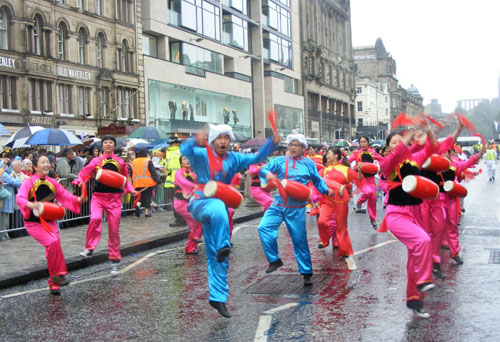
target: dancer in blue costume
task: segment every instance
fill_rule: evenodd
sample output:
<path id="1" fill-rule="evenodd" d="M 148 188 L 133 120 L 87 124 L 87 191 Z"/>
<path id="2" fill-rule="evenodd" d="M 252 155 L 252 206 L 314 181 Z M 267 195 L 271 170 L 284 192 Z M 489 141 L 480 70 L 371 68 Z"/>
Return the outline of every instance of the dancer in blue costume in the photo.
<path id="1" fill-rule="evenodd" d="M 284 220 L 293 243 L 295 257 L 297 261 L 299 273 L 304 276 L 304 286 L 311 286 L 313 273 L 305 223 L 305 207 L 308 202 L 302 202 L 289 198 L 287 204 L 278 193 L 272 204 L 265 213 L 258 228 L 259 234 L 267 259 L 270 264 L 265 273 L 273 272 L 283 265 L 278 253 L 277 239 L 279 227 Z M 330 189 L 319 175 L 315 163 L 311 160 L 303 156 L 308 145 L 303 134 L 291 134 L 287 137 L 289 156 L 275 158 L 260 170 L 261 183 L 267 183 L 281 179 L 290 179 L 306 185 L 311 180 L 318 191 L 331 196 L 334 192 Z"/>
<path id="2" fill-rule="evenodd" d="M 209 304 L 216 309 L 223 316 L 228 318 L 231 316 L 227 309 L 225 304 L 227 300 L 229 289 L 227 279 L 227 274 L 229 265 L 228 258 L 231 246 L 229 229 L 228 212 L 224 202 L 216 198 L 207 198 L 203 196 L 202 188 L 209 180 L 214 180 L 229 184 L 235 174 L 250 165 L 264 161 L 280 141 L 280 137 L 276 134 L 266 142 L 256 154 L 249 154 L 237 153 L 228 151 L 230 143 L 235 141 L 231 126 L 226 125 L 210 125 L 208 143 L 211 148 L 203 147 L 205 139 L 204 133 L 199 133 L 193 138 L 187 139 L 180 147 L 181 153 L 187 156 L 197 176 L 198 185 L 190 202 L 188 209 L 194 219 L 202 223 L 208 268 L 209 282 Z M 212 156 L 207 155 L 210 151 Z"/>

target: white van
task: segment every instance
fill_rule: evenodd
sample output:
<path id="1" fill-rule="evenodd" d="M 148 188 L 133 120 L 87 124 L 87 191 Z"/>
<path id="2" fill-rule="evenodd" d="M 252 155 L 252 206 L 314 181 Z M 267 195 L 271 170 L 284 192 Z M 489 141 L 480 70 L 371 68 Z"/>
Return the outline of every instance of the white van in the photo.
<path id="1" fill-rule="evenodd" d="M 467 136 L 465 137 L 458 137 L 457 140 L 457 144 L 460 145 L 463 151 L 467 156 L 468 157 L 472 156 L 475 152 L 473 146 L 474 145 L 479 145 L 481 144 L 481 140 L 479 137 L 475 136 Z"/>

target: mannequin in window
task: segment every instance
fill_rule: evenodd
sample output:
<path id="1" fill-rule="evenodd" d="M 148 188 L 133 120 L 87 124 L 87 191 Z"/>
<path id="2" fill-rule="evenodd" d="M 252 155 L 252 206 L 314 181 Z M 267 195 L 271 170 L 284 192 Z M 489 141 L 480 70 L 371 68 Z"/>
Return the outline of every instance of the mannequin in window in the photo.
<path id="1" fill-rule="evenodd" d="M 233 118 L 234 126 L 236 126 L 239 121 L 238 117 L 237 116 L 237 110 L 235 109 L 232 110 Z"/>
<path id="2" fill-rule="evenodd" d="M 223 110 L 223 120 L 225 125 L 229 124 L 230 119 L 230 115 L 229 111 L 227 107 L 226 106 Z"/>
<path id="3" fill-rule="evenodd" d="M 170 116 L 171 120 L 174 120 L 175 118 L 176 108 L 177 110 L 176 102 L 174 101 L 169 101 L 168 105 L 169 105 L 170 112 Z"/>
<path id="4" fill-rule="evenodd" d="M 186 102 L 187 101 L 182 101 L 182 120 L 187 120 L 188 114 L 188 106 Z"/>
<path id="5" fill-rule="evenodd" d="M 194 121 L 194 110 L 192 105 L 190 102 L 189 106 L 190 116 L 190 121 Z"/>

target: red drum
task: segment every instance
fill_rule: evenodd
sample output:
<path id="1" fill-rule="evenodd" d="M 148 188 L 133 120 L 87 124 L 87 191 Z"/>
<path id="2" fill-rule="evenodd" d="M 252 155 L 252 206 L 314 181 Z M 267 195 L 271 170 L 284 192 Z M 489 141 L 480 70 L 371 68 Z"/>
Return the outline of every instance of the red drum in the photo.
<path id="1" fill-rule="evenodd" d="M 436 172 L 442 172 L 448 170 L 450 167 L 450 161 L 446 158 L 442 156 L 434 154 L 433 153 L 422 165 L 422 169 L 424 169 Z"/>
<path id="2" fill-rule="evenodd" d="M 463 198 L 467 196 L 468 192 L 466 188 L 460 184 L 455 181 L 453 181 L 449 180 L 444 183 L 443 187 L 445 192 L 447 192 L 450 196 L 455 197 Z"/>
<path id="3" fill-rule="evenodd" d="M 277 188 L 277 184 L 274 182 L 270 182 L 272 183 L 261 183 L 261 188 L 266 191 L 270 192 L 276 189 Z"/>
<path id="4" fill-rule="evenodd" d="M 326 184 L 329 188 L 334 190 L 337 191 L 340 197 L 343 197 L 344 191 L 346 187 L 346 185 L 341 184 L 331 179 L 325 178 L 323 178 Z"/>
<path id="5" fill-rule="evenodd" d="M 49 202 L 40 202 L 37 208 L 33 208 L 33 214 L 37 217 L 42 218 L 47 221 L 51 221 L 58 220 L 63 218 L 65 214 L 65 208 L 55 203 Z"/>
<path id="6" fill-rule="evenodd" d="M 239 207 L 242 201 L 243 197 L 235 188 L 229 185 L 216 181 L 208 181 L 204 187 L 203 192 L 205 197 L 213 198 L 217 198 L 221 200 L 225 203 L 227 207 L 233 208 L 235 209 Z"/>
<path id="7" fill-rule="evenodd" d="M 366 174 L 370 175 L 374 175 L 378 173 L 379 171 L 379 166 L 375 164 L 367 162 L 362 162 L 361 171 Z"/>
<path id="8" fill-rule="evenodd" d="M 432 181 L 426 178 L 421 176 L 409 175 L 404 178 L 402 184 L 403 190 L 412 196 L 416 198 L 423 199 L 434 199 L 438 197 L 439 191 L 439 187 Z"/>
<path id="9" fill-rule="evenodd" d="M 308 187 L 296 181 L 291 180 L 287 179 L 282 179 L 281 183 L 288 197 L 292 198 L 297 201 L 308 202 L 312 195 L 312 190 Z"/>
<path id="10" fill-rule="evenodd" d="M 126 183 L 127 179 L 121 174 L 115 171 L 104 169 L 100 168 L 102 169 L 99 169 L 96 175 L 96 180 L 101 183 L 107 186 L 118 189 L 123 189 Z"/>

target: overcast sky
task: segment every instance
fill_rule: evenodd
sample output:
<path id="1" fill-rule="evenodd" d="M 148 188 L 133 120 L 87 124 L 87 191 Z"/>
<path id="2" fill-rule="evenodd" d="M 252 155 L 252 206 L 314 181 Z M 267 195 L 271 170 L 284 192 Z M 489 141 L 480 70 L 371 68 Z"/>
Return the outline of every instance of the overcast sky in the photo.
<path id="1" fill-rule="evenodd" d="M 374 45 L 377 38 L 381 38 L 387 50 L 396 61 L 397 77 L 401 86 L 407 88 L 413 83 L 424 98 L 424 105 L 428 104 L 432 98 L 437 98 L 444 112 L 454 111 L 457 99 L 494 98 L 498 97 L 498 79 L 500 71 L 500 0 L 413 0 L 351 0 L 352 39 L 354 47 L 361 46 Z"/>

